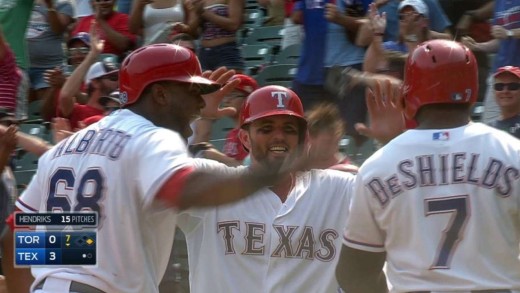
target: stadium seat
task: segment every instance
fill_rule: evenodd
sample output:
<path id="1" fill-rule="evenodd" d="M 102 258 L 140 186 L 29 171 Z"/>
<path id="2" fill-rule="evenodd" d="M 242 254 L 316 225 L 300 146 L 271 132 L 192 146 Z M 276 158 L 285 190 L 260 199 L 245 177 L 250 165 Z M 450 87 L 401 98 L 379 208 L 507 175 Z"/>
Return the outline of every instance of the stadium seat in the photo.
<path id="1" fill-rule="evenodd" d="M 290 88 L 292 86 L 292 82 L 296 74 L 297 70 L 297 66 L 294 64 L 277 64 L 275 65 L 271 65 L 264 67 L 262 71 L 260 71 L 256 77 L 257 82 L 260 86 L 273 85 L 279 85 Z"/>
<path id="2" fill-rule="evenodd" d="M 484 106 L 483 102 L 476 102 L 473 106 L 472 108 L 471 115 L 472 120 L 476 122 L 480 122 L 482 119 L 483 112 L 484 110 Z"/>
<path id="3" fill-rule="evenodd" d="M 28 105 L 28 116 L 27 120 L 34 121 L 39 120 L 43 121 L 43 119 L 41 115 L 41 109 L 43 104 L 43 100 L 37 100 L 30 102 Z"/>
<path id="4" fill-rule="evenodd" d="M 116 65 L 120 63 L 119 61 L 119 57 L 117 55 L 108 53 L 103 53 L 99 55 L 98 60 L 101 61 L 112 63 L 116 64 Z"/>
<path id="5" fill-rule="evenodd" d="M 247 9 L 247 8 L 244 10 L 243 27 L 250 28 L 248 27 L 254 28 L 261 27 L 263 23 L 264 19 L 264 14 L 262 10 L 254 8 L 252 9 Z"/>
<path id="6" fill-rule="evenodd" d="M 257 67 L 271 63 L 271 47 L 266 44 L 258 44 L 256 45 L 245 45 L 241 47 L 242 52 L 242 56 L 245 63 L 246 68 Z"/>
<path id="7" fill-rule="evenodd" d="M 15 167 L 13 171 L 16 181 L 18 190 L 24 189 L 30 181 L 36 172 L 38 164 L 38 158 L 35 154 L 28 153 L 24 150 L 17 150 L 18 155 L 15 158 Z"/>
<path id="8" fill-rule="evenodd" d="M 366 140 L 362 145 L 356 146 L 353 138 L 347 135 L 343 137 L 344 138 L 340 141 L 339 148 L 340 152 L 349 157 L 349 158 L 355 165 L 361 166 L 364 161 L 369 157 L 376 151 L 376 147 L 374 141 L 371 139 Z"/>
<path id="9" fill-rule="evenodd" d="M 249 45 L 262 44 L 268 44 L 272 46 L 280 46 L 281 42 L 284 32 L 283 26 L 268 26 L 264 27 L 260 27 L 252 29 L 246 37 L 243 43 Z"/>
<path id="10" fill-rule="evenodd" d="M 301 45 L 299 44 L 293 44 L 280 51 L 277 55 L 274 56 L 274 64 L 298 64 L 301 54 Z"/>

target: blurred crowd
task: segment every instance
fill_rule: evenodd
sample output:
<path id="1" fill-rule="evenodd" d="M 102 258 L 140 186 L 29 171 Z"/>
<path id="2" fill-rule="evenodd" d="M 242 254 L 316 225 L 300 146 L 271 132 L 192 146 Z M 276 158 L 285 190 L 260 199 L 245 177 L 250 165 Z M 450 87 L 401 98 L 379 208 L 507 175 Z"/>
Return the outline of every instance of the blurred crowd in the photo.
<path id="1" fill-rule="evenodd" d="M 355 174 L 358 165 L 376 149 L 378 144 L 371 139 L 366 127 L 368 113 L 365 97 L 366 89 L 373 89 L 384 80 L 390 80 L 390 86 L 398 90 L 404 77 L 404 66 L 407 56 L 418 44 L 431 39 L 447 39 L 459 41 L 475 53 L 479 68 L 478 102 L 473 109 L 473 118 L 520 137 L 520 1 L 501 0 L 209 0 L 0 0 L 0 169 L 3 170 L 0 191 L 15 198 L 23 188 L 16 180 L 16 159 L 20 152 L 29 152 L 39 156 L 54 144 L 74 132 L 99 120 L 124 106 L 125 97 L 119 95 L 118 68 L 128 54 L 146 45 L 157 43 L 172 43 L 188 48 L 197 54 L 203 70 L 215 70 L 223 66 L 235 70 L 239 84 L 223 101 L 225 107 L 230 107 L 229 117 L 202 117 L 192 123 L 193 135 L 189 140 L 189 148 L 193 155 L 216 160 L 232 167 L 248 163 L 248 154 L 238 139 L 239 115 L 244 101 L 250 93 L 266 84 L 255 78 L 274 63 L 269 61 L 252 65 L 244 56 L 247 37 L 267 26 L 280 28 L 279 39 L 268 43 L 274 56 L 292 48 L 298 48 L 294 74 L 290 76 L 290 87 L 301 99 L 309 121 L 310 143 L 330 147 L 330 152 L 317 154 L 314 168 L 334 168 Z M 172 263 L 164 279 L 165 288 L 178 287 L 178 292 L 188 292 L 180 284 L 188 272 L 175 260 L 181 253 L 172 254 Z M 54 132 L 47 140 L 21 131 L 15 126 L 37 123 Z M 260 15 L 260 21 L 253 25 L 244 24 L 253 15 Z M 226 132 L 220 138 L 214 131 L 227 122 Z M 414 128 L 415 121 L 406 121 L 407 127 Z M 9 207 L 9 203 L 0 203 L 0 209 Z M 348 157 L 366 151 L 359 157 Z"/>

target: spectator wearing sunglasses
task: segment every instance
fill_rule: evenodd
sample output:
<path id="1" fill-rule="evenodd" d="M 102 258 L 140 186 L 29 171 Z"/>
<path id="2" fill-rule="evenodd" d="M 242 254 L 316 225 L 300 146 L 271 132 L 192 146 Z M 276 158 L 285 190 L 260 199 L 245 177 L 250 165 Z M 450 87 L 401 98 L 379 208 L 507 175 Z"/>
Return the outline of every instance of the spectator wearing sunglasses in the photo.
<path id="1" fill-rule="evenodd" d="M 72 34 L 74 35 L 80 32 L 88 32 L 92 24 L 95 24 L 101 39 L 105 41 L 105 45 L 102 53 L 108 53 L 117 55 L 121 57 L 123 56 L 125 52 L 132 49 L 136 40 L 136 36 L 130 32 L 128 27 L 129 15 L 115 11 L 114 10 L 115 0 L 90 0 L 94 11 L 93 15 L 86 16 L 79 21 L 73 30 Z"/>
<path id="2" fill-rule="evenodd" d="M 69 119 L 72 129 L 78 128 L 78 122 L 92 116 L 104 114 L 104 108 L 99 102 L 99 98 L 109 94 L 118 88 L 118 72 L 116 64 L 105 61 L 97 61 L 101 52 L 103 51 L 104 42 L 100 39 L 93 23 L 90 32 L 90 51 L 80 65 L 72 72 L 71 76 L 67 79 L 62 88 L 59 95 L 58 106 L 58 116 Z M 84 81 L 87 88 L 87 100 L 85 104 L 78 103 L 75 96 Z"/>
<path id="3" fill-rule="evenodd" d="M 85 58 L 90 50 L 90 35 L 84 32 L 80 32 L 68 40 L 66 52 L 67 58 L 67 66 L 56 66 L 55 68 L 46 70 L 44 76 L 45 81 L 49 84 L 51 93 L 49 96 L 43 99 L 44 101 L 41 110 L 42 117 L 47 121 L 51 121 L 56 115 L 56 110 L 60 91 L 71 71 L 79 65 Z M 86 103 L 88 96 L 83 92 L 86 92 L 86 87 L 83 83 L 75 95 L 77 101 L 81 103 Z"/>
<path id="4" fill-rule="evenodd" d="M 404 64 L 404 59 L 408 53 L 412 51 L 418 44 L 430 39 L 429 21 L 428 17 L 429 13 L 428 7 L 423 0 L 404 0 L 399 5 L 399 37 L 397 41 L 383 41 L 384 36 L 387 23 L 386 15 L 378 12 L 375 4 L 370 4 L 369 17 L 374 35 L 372 42 L 367 50 L 364 61 L 363 70 L 368 72 L 377 73 L 385 73 L 402 79 Z"/>
<path id="5" fill-rule="evenodd" d="M 498 69 L 494 76 L 494 85 L 495 99 L 500 111 L 500 118 L 489 123 L 490 126 L 503 130 L 520 139 L 520 67 L 506 66 Z"/>

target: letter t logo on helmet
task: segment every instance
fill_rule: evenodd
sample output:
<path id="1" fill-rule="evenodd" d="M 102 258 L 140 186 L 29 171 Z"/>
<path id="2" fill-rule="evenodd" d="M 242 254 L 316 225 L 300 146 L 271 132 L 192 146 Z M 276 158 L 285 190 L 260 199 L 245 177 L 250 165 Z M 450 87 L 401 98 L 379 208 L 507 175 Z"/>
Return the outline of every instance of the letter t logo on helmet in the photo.
<path id="1" fill-rule="evenodd" d="M 280 86 L 270 85 L 272 86 L 266 86 L 256 90 L 250 94 L 244 103 L 240 116 L 240 126 L 243 128 L 254 121 L 261 118 L 278 115 L 288 115 L 298 117 L 306 126 L 306 122 L 304 115 L 303 107 L 299 97 L 290 89 Z"/>
<path id="2" fill-rule="evenodd" d="M 272 91 L 271 94 L 273 98 L 277 99 L 277 108 L 286 108 L 285 104 L 284 103 L 287 99 L 287 93 L 284 91 Z"/>

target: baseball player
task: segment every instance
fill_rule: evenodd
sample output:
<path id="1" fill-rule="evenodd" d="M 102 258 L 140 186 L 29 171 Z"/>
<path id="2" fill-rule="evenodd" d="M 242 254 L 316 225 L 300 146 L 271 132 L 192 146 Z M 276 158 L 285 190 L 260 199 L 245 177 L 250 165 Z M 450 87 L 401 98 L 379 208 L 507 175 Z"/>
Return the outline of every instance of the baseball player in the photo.
<path id="1" fill-rule="evenodd" d="M 403 87 L 404 113 L 407 118 L 417 120 L 417 129 L 406 131 L 379 150 L 362 165 L 356 178 L 354 195 L 345 230 L 342 250 L 336 273 L 343 289 L 348 293 L 387 292 L 382 266 L 386 260 L 388 278 L 393 287 L 391 292 L 455 292 L 459 293 L 480 292 L 520 292 L 520 262 L 518 258 L 520 233 L 520 145 L 514 137 L 483 124 L 470 122 L 470 110 L 477 98 L 477 64 L 472 53 L 460 43 L 444 40 L 431 40 L 420 45 L 409 55 L 405 68 L 405 78 Z"/>
<path id="2" fill-rule="evenodd" d="M 100 219 L 97 237 L 97 267 L 33 268 L 34 281 L 30 292 L 139 292 L 156 292 L 169 258 L 176 224 L 177 210 L 195 206 L 217 205 L 240 199 L 267 185 L 273 185 L 286 174 L 279 168 L 284 168 L 283 161 L 269 162 L 257 168 L 236 170 L 215 162 L 197 163 L 187 155 L 185 140 L 191 133 L 189 122 L 200 115 L 214 117 L 221 115 L 216 105 L 237 83 L 232 81 L 221 89 L 220 85 L 233 75 L 234 71 L 218 70 L 211 76 L 216 82 L 201 76 L 200 64 L 192 51 L 175 45 L 157 44 L 137 49 L 123 61 L 120 72 L 120 90 L 124 108 L 67 138 L 45 153 L 40 159 L 37 173 L 15 206 L 24 212 L 37 212 L 64 211 L 68 212 L 97 211 Z M 206 165 L 211 167 L 210 171 L 203 169 Z"/>
<path id="3" fill-rule="evenodd" d="M 257 191 L 256 195 L 230 205 L 207 209 L 190 209 L 180 213 L 178 224 L 186 236 L 189 260 L 191 293 L 203 292 L 264 292 L 337 292 L 339 287 L 334 275 L 334 270 L 341 245 L 341 235 L 347 215 L 354 175 L 336 170 L 312 170 L 306 172 L 292 173 L 274 185 Z M 292 90 L 279 86 L 265 86 L 251 93 L 245 102 L 240 118 L 240 140 L 249 151 L 251 158 L 251 168 L 266 166 L 290 156 L 304 143 L 307 131 L 307 124 L 300 99 Z"/>

